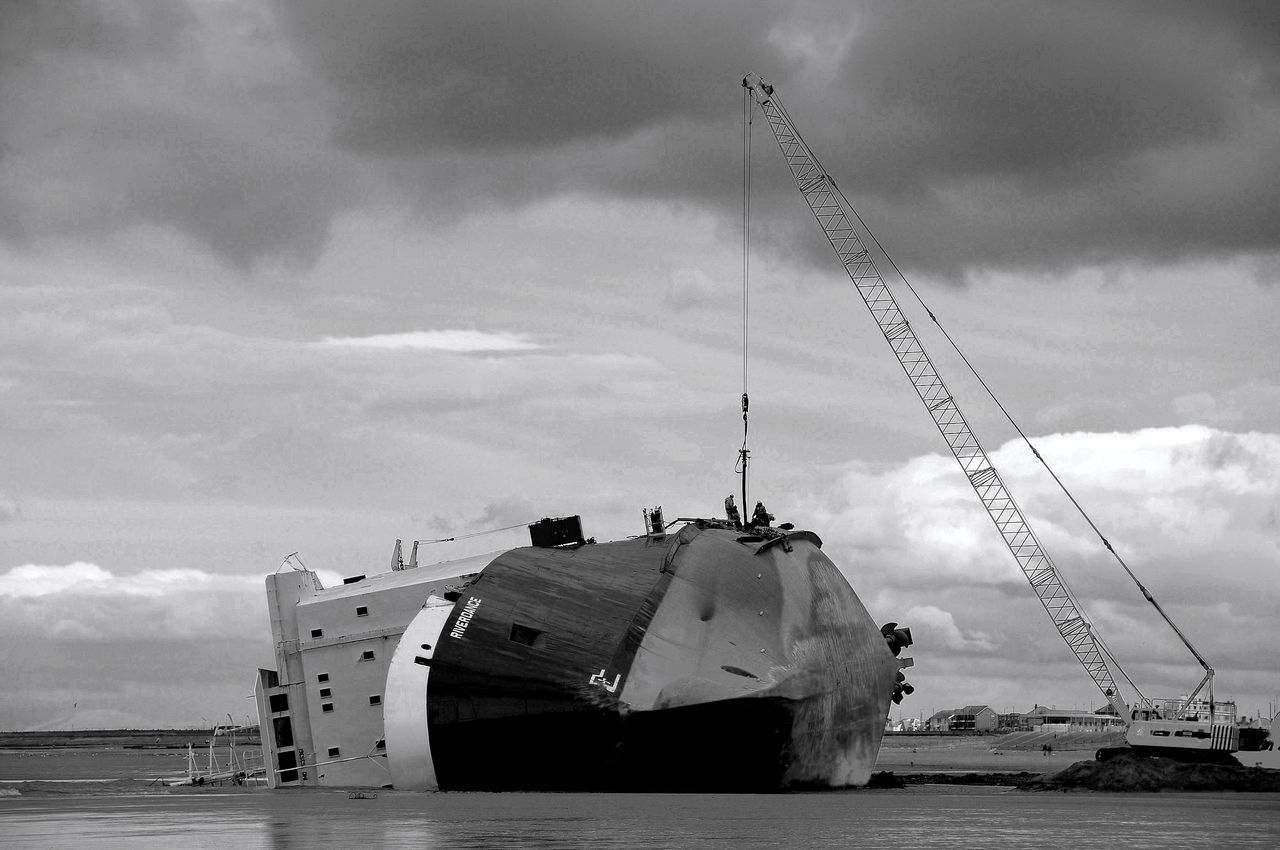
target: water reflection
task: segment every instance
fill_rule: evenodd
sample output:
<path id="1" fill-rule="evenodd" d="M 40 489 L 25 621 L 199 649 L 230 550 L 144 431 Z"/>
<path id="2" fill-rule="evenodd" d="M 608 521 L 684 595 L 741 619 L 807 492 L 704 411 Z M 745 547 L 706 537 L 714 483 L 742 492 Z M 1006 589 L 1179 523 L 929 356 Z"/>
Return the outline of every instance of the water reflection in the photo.
<path id="1" fill-rule="evenodd" d="M 1239 848 L 1280 846 L 1280 794 L 1036 794 L 923 786 L 903 790 L 775 796 L 725 795 L 441 794 L 380 793 L 376 799 L 348 800 L 345 793 L 329 791 L 93 795 L 47 794 L 28 788 L 25 796 L 0 798 L 0 832 L 5 847 L 198 848 L 406 847 L 495 848 L 518 847 L 667 848 L 703 846 L 709 841 L 726 847 L 1070 848 L 1074 850 L 1156 847 L 1167 849 L 1214 846 Z"/>

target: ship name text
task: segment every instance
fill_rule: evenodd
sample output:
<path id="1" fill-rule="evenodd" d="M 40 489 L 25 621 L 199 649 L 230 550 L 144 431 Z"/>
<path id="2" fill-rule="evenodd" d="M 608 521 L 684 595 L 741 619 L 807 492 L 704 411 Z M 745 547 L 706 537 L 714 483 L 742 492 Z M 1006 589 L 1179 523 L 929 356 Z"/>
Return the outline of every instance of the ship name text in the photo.
<path id="1" fill-rule="evenodd" d="M 475 597 L 470 597 L 463 607 L 462 611 L 459 615 L 452 628 L 450 634 L 451 638 L 461 638 L 467 628 L 482 600 Z"/>

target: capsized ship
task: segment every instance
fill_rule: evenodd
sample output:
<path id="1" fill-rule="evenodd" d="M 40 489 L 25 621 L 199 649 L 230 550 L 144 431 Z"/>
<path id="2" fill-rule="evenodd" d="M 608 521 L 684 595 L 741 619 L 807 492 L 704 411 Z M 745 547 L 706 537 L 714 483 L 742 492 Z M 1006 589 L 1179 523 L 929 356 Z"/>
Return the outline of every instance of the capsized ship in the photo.
<path id="1" fill-rule="evenodd" d="M 577 516 L 530 525 L 533 546 L 423 567 L 394 558 L 389 573 L 348 578 L 341 587 L 325 588 L 309 570 L 276 571 L 266 583 L 278 669 L 259 671 L 256 693 L 271 786 L 385 786 L 417 790 L 637 790 L 768 791 L 865 785 L 876 759 L 888 709 L 908 692 L 900 650 L 911 643 L 909 629 L 877 625 L 813 532 L 773 526 L 761 508 L 755 521 L 693 520 L 664 525 L 656 508 L 645 536 L 607 543 L 584 540 Z"/>

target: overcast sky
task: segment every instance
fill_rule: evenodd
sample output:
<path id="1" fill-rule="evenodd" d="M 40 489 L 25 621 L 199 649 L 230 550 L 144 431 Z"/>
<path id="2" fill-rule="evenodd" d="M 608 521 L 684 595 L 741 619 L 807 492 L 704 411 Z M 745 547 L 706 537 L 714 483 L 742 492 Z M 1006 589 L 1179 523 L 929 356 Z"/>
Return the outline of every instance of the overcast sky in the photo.
<path id="1" fill-rule="evenodd" d="M 1280 695 L 1280 186 L 1280 6 L 1274 3 L 475 2 L 85 2 L 0 5 L 0 704 L 0 728 L 22 728 L 101 712 L 125 725 L 185 724 L 250 714 L 254 668 L 273 664 L 262 580 L 293 550 L 329 580 L 387 569 L 395 538 L 431 540 L 576 512 L 601 541 L 641 532 L 641 508 L 661 504 L 669 516 L 715 516 L 735 490 L 742 384 L 742 75 L 754 69 L 772 83 L 802 132 L 893 257 L 1105 532 L 1219 672 L 1216 695 L 1255 715 Z M 1005 710 L 1102 704 L 1003 546 L 794 188 L 764 122 L 754 126 L 750 346 L 752 490 L 782 520 L 815 530 L 876 618 L 910 624 L 917 640 L 908 715 L 977 702 Z M 1150 696 L 1187 692 L 1200 672 L 1001 422 L 930 335 L 939 368 L 1105 638 Z M 467 552 L 522 544 L 511 532 L 472 541 Z M 465 554 L 437 544 L 427 561 Z"/>

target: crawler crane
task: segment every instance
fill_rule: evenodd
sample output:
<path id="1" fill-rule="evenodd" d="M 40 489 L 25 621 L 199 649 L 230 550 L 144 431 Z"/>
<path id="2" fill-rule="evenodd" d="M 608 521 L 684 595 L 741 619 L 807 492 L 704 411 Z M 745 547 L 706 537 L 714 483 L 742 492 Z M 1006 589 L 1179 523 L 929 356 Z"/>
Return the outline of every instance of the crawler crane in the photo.
<path id="1" fill-rule="evenodd" d="M 785 159 L 795 183 L 919 397 L 1062 638 L 1127 727 L 1126 743 L 1139 752 L 1195 761 L 1230 761 L 1239 741 L 1232 704 L 1216 705 L 1213 694 L 1214 670 L 1099 532 L 1102 542 L 1204 670 L 1204 677 L 1188 697 L 1171 700 L 1154 700 L 1142 694 L 1107 647 L 1040 542 L 963 415 L 886 283 L 868 246 L 872 245 L 897 270 L 798 132 L 773 89 L 753 72 L 742 80 L 747 94 L 765 117 Z M 1097 757 L 1104 759 L 1124 748 L 1101 749 Z"/>

